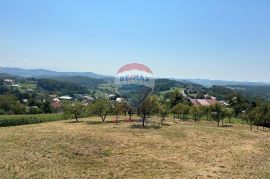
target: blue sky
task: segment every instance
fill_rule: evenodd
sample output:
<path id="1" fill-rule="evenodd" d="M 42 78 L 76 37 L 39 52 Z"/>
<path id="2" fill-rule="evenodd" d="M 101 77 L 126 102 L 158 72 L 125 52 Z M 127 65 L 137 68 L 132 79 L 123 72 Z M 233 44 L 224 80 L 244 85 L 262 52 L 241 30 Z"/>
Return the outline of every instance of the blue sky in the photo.
<path id="1" fill-rule="evenodd" d="M 163 77 L 188 78 L 201 78 L 231 80 L 260 81 L 270 81 L 270 0 L 160 0 L 65 0 L 61 1 L 49 0 L 0 0 L 0 66 L 31 68 L 42 68 L 63 71 L 89 71 L 101 74 L 113 75 L 123 65 L 132 62 L 142 63 L 150 67 L 156 76 Z"/>

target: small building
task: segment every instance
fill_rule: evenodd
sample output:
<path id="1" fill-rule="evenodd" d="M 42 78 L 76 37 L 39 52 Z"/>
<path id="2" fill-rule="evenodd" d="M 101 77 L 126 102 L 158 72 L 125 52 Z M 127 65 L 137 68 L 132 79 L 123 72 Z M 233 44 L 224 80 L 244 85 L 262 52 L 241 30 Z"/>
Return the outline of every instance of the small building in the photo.
<path id="1" fill-rule="evenodd" d="M 5 83 L 10 85 L 15 83 L 16 82 L 12 79 L 4 79 L 4 83 Z"/>
<path id="2" fill-rule="evenodd" d="M 218 101 L 213 99 L 190 99 L 191 103 L 195 106 L 208 106 L 213 105 L 217 103 L 218 103 Z"/>
<path id="3" fill-rule="evenodd" d="M 28 99 L 22 99 L 22 102 L 26 104 L 27 102 L 28 104 Z"/>
<path id="4" fill-rule="evenodd" d="M 83 104 L 88 105 L 93 103 L 94 99 L 93 97 L 89 96 L 84 96 L 82 102 Z"/>
<path id="5" fill-rule="evenodd" d="M 123 98 L 116 98 L 116 102 L 117 102 L 121 103 L 125 101 Z"/>
<path id="6" fill-rule="evenodd" d="M 115 100 L 116 99 L 116 95 L 112 94 L 108 95 L 108 98 L 111 100 Z"/>
<path id="7" fill-rule="evenodd" d="M 67 96 L 63 96 L 59 97 L 59 99 L 64 100 L 72 100 L 72 97 L 65 95 Z"/>
<path id="8" fill-rule="evenodd" d="M 20 88 L 21 86 L 17 84 L 13 84 L 12 87 L 15 87 Z"/>
<path id="9" fill-rule="evenodd" d="M 57 98 L 58 96 L 56 94 L 52 94 L 48 96 L 53 99 L 53 98 Z"/>
<path id="10" fill-rule="evenodd" d="M 31 93 L 35 90 L 29 88 L 27 89 L 26 90 L 27 93 Z"/>
<path id="11" fill-rule="evenodd" d="M 56 108 L 60 108 L 61 107 L 61 103 L 60 99 L 56 98 L 53 98 L 51 102 L 51 106 L 56 109 Z"/>

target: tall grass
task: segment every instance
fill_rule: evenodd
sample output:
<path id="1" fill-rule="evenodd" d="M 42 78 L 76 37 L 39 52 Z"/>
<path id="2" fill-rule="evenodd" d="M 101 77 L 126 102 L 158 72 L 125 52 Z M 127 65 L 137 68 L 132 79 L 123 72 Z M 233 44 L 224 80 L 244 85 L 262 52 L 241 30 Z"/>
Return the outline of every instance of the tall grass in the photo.
<path id="1" fill-rule="evenodd" d="M 0 127 L 14 126 L 23 125 L 33 124 L 47 122 L 63 120 L 68 118 L 69 117 L 62 114 L 37 114 L 35 115 L 0 115 Z"/>

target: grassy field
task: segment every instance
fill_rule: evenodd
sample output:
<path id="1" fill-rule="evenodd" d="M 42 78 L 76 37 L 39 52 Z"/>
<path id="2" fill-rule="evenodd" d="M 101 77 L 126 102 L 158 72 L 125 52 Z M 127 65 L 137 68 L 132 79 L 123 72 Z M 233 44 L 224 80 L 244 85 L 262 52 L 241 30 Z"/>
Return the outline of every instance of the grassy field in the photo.
<path id="1" fill-rule="evenodd" d="M 251 132 L 246 125 L 235 124 L 231 127 L 222 127 L 218 128 L 214 122 L 203 121 L 196 123 L 191 121 L 174 123 L 172 120 L 167 121 L 165 126 L 160 127 L 155 119 L 151 119 L 146 129 L 142 129 L 140 123 L 136 122 L 128 122 L 122 121 L 116 126 L 109 118 L 109 122 L 101 123 L 99 118 L 84 118 L 82 122 L 76 123 L 70 120 L 22 126 L 0 128 L 0 147 L 1 151 L 0 164 L 0 177 L 5 178 L 270 178 L 270 131 L 266 129 L 256 130 Z"/>

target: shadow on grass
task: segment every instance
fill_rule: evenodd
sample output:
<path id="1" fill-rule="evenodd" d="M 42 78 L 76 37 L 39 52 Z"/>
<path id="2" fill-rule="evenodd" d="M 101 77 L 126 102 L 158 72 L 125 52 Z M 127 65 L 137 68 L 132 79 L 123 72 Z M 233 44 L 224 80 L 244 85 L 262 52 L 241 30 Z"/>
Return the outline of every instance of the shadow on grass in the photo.
<path id="1" fill-rule="evenodd" d="M 161 129 L 161 126 L 160 125 L 152 124 L 144 126 L 141 125 L 143 124 L 135 124 L 133 125 L 129 128 L 134 129 Z"/>
<path id="2" fill-rule="evenodd" d="M 172 126 L 169 124 L 163 123 L 162 126 Z"/>
<path id="3" fill-rule="evenodd" d="M 116 121 L 110 121 L 112 120 L 108 121 L 103 121 L 105 122 L 101 121 L 87 121 L 86 124 L 93 125 L 109 124 L 115 124 L 126 123 L 131 123 L 138 122 L 138 120 L 132 120 L 128 121 L 130 120 L 126 120 L 122 119 L 124 120 L 118 120 L 118 122 L 116 123 Z"/>
<path id="4" fill-rule="evenodd" d="M 228 128 L 233 127 L 233 125 L 229 124 L 225 124 L 219 127 Z"/>
<path id="5" fill-rule="evenodd" d="M 74 124 L 79 123 L 83 123 L 85 121 L 66 121 L 68 122 L 64 122 L 67 123 Z"/>
<path id="6" fill-rule="evenodd" d="M 105 122 L 101 121 L 86 121 L 86 124 L 91 125 L 95 125 L 108 124 L 115 124 L 115 121 L 103 121 Z"/>

